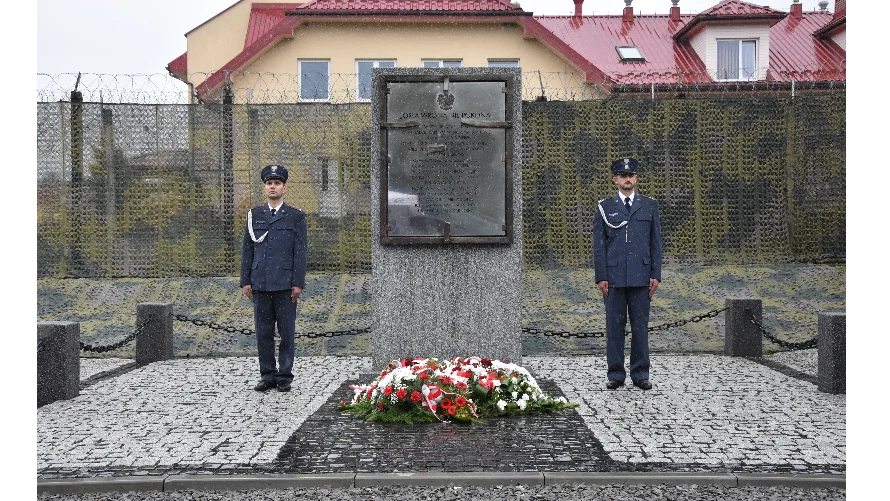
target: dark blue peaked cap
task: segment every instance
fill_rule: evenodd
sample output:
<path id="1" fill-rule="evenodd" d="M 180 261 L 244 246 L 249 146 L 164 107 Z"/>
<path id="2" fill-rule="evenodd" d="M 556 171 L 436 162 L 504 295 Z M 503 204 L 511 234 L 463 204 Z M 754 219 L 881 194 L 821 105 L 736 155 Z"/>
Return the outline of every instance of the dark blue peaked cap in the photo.
<path id="1" fill-rule="evenodd" d="M 622 172 L 635 173 L 639 173 L 638 166 L 638 161 L 634 158 L 630 157 L 626 157 L 617 160 L 612 163 L 611 168 L 613 175 L 617 175 Z"/>
<path id="2" fill-rule="evenodd" d="M 267 166 L 262 169 L 261 174 L 261 179 L 264 183 L 270 179 L 279 179 L 283 182 L 286 182 L 288 178 L 288 172 L 286 168 L 280 165 L 273 164 Z"/>

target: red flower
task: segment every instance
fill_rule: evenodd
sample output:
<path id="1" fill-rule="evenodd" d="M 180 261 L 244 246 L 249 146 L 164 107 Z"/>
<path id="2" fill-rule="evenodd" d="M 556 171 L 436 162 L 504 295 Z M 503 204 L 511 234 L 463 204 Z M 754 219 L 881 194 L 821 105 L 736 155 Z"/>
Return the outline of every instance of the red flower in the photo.
<path id="1" fill-rule="evenodd" d="M 461 407 L 465 406 L 467 402 L 465 398 L 462 396 L 458 396 L 455 400 L 455 404 L 459 407 Z"/>
<path id="2" fill-rule="evenodd" d="M 452 406 L 448 408 L 448 411 L 449 415 L 454 415 L 456 412 L 456 408 L 453 406 Z"/>
<path id="3" fill-rule="evenodd" d="M 492 362 L 490 359 L 485 359 L 484 357 L 481 361 L 482 365 L 485 367 L 491 366 Z"/>
<path id="4" fill-rule="evenodd" d="M 454 380 L 452 378 L 443 375 L 439 377 L 440 382 L 447 385 L 453 384 Z"/>
<path id="5" fill-rule="evenodd" d="M 390 396 L 393 390 L 393 387 L 390 385 L 385 388 L 383 393 L 384 393 L 385 396 Z"/>
<path id="6" fill-rule="evenodd" d="M 468 387 L 468 385 L 464 382 L 461 381 L 457 382 L 455 386 L 459 389 L 467 389 Z"/>
<path id="7" fill-rule="evenodd" d="M 407 391 L 403 388 L 397 391 L 396 395 L 399 400 L 404 399 L 407 394 Z"/>
<path id="8" fill-rule="evenodd" d="M 381 410 L 385 409 L 384 408 L 384 404 L 382 403 L 378 403 L 378 408 Z"/>
<path id="9" fill-rule="evenodd" d="M 420 373 L 419 372 L 418 377 L 424 381 L 426 381 L 430 378 L 429 377 L 426 371 L 424 371 Z"/>
<path id="10" fill-rule="evenodd" d="M 414 391 L 411 395 L 410 399 L 414 402 L 420 402 L 422 398 L 422 394 L 418 391 Z"/>
<path id="11" fill-rule="evenodd" d="M 443 407 L 448 408 L 446 407 L 450 407 L 453 405 L 451 399 L 446 397 L 447 398 L 444 398 L 440 404 Z"/>

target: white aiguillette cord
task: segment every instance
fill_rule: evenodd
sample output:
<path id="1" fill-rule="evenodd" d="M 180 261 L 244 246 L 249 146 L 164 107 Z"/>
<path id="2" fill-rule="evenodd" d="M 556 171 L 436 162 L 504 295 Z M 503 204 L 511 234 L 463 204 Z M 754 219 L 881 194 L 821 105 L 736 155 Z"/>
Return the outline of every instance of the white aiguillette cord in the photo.
<path id="1" fill-rule="evenodd" d="M 252 222 L 252 210 L 249 210 L 247 216 L 248 228 L 249 234 L 254 243 L 260 243 L 264 240 L 268 233 L 268 229 L 261 237 L 257 238 L 254 232 Z"/>
<path id="2" fill-rule="evenodd" d="M 614 225 L 609 222 L 604 211 L 601 204 L 602 200 L 597 204 L 602 218 L 606 225 L 614 229 L 619 229 L 626 225 L 629 221 L 622 221 L 619 225 Z"/>

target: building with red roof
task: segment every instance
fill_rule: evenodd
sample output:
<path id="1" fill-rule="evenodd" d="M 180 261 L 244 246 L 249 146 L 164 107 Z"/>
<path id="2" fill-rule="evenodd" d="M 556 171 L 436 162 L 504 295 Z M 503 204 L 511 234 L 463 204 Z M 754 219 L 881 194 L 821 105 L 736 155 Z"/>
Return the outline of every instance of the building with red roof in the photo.
<path id="1" fill-rule="evenodd" d="M 298 4 L 241 0 L 186 34 L 188 50 L 168 64 L 168 72 L 193 86 L 195 96 L 206 101 L 218 101 L 226 84 L 238 100 L 270 102 L 367 100 L 372 67 L 415 66 L 514 66 L 522 68 L 526 96 L 539 95 L 561 99 L 591 99 L 618 93 L 677 88 L 704 90 L 730 85 L 781 88 L 804 82 L 812 89 L 845 81 L 845 0 L 837 0 L 833 14 L 824 1 L 818 11 L 804 12 L 799 0 L 789 0 L 789 13 L 739 0 L 725 0 L 697 14 L 681 14 L 676 0 L 665 15 L 636 15 L 629 0 L 621 15 L 580 15 L 583 0 L 556 0 L 574 4 L 576 15 L 539 17 L 508 0 L 312 0 Z"/>

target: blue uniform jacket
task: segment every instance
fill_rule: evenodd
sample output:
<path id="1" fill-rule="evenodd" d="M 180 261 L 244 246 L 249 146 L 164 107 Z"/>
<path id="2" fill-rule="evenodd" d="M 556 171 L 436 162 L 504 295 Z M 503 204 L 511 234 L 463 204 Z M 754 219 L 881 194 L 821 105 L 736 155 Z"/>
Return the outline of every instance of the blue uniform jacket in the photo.
<path id="1" fill-rule="evenodd" d="M 618 195 L 601 200 L 596 209 L 593 236 L 593 253 L 596 283 L 607 279 L 610 287 L 635 287 L 648 286 L 650 277 L 661 281 L 662 243 L 659 209 L 657 201 L 637 193 L 629 213 Z M 628 223 L 620 228 L 612 228 L 603 221 L 602 213 L 613 227 L 624 221 Z"/>
<path id="2" fill-rule="evenodd" d="M 263 242 L 256 243 L 251 239 L 246 223 L 243 237 L 240 279 L 240 286 L 251 285 L 254 291 L 275 291 L 290 290 L 292 286 L 304 288 L 307 265 L 307 231 L 305 215 L 301 210 L 283 203 L 272 219 L 267 205 L 251 208 L 254 234 L 258 238 L 268 231 Z"/>

